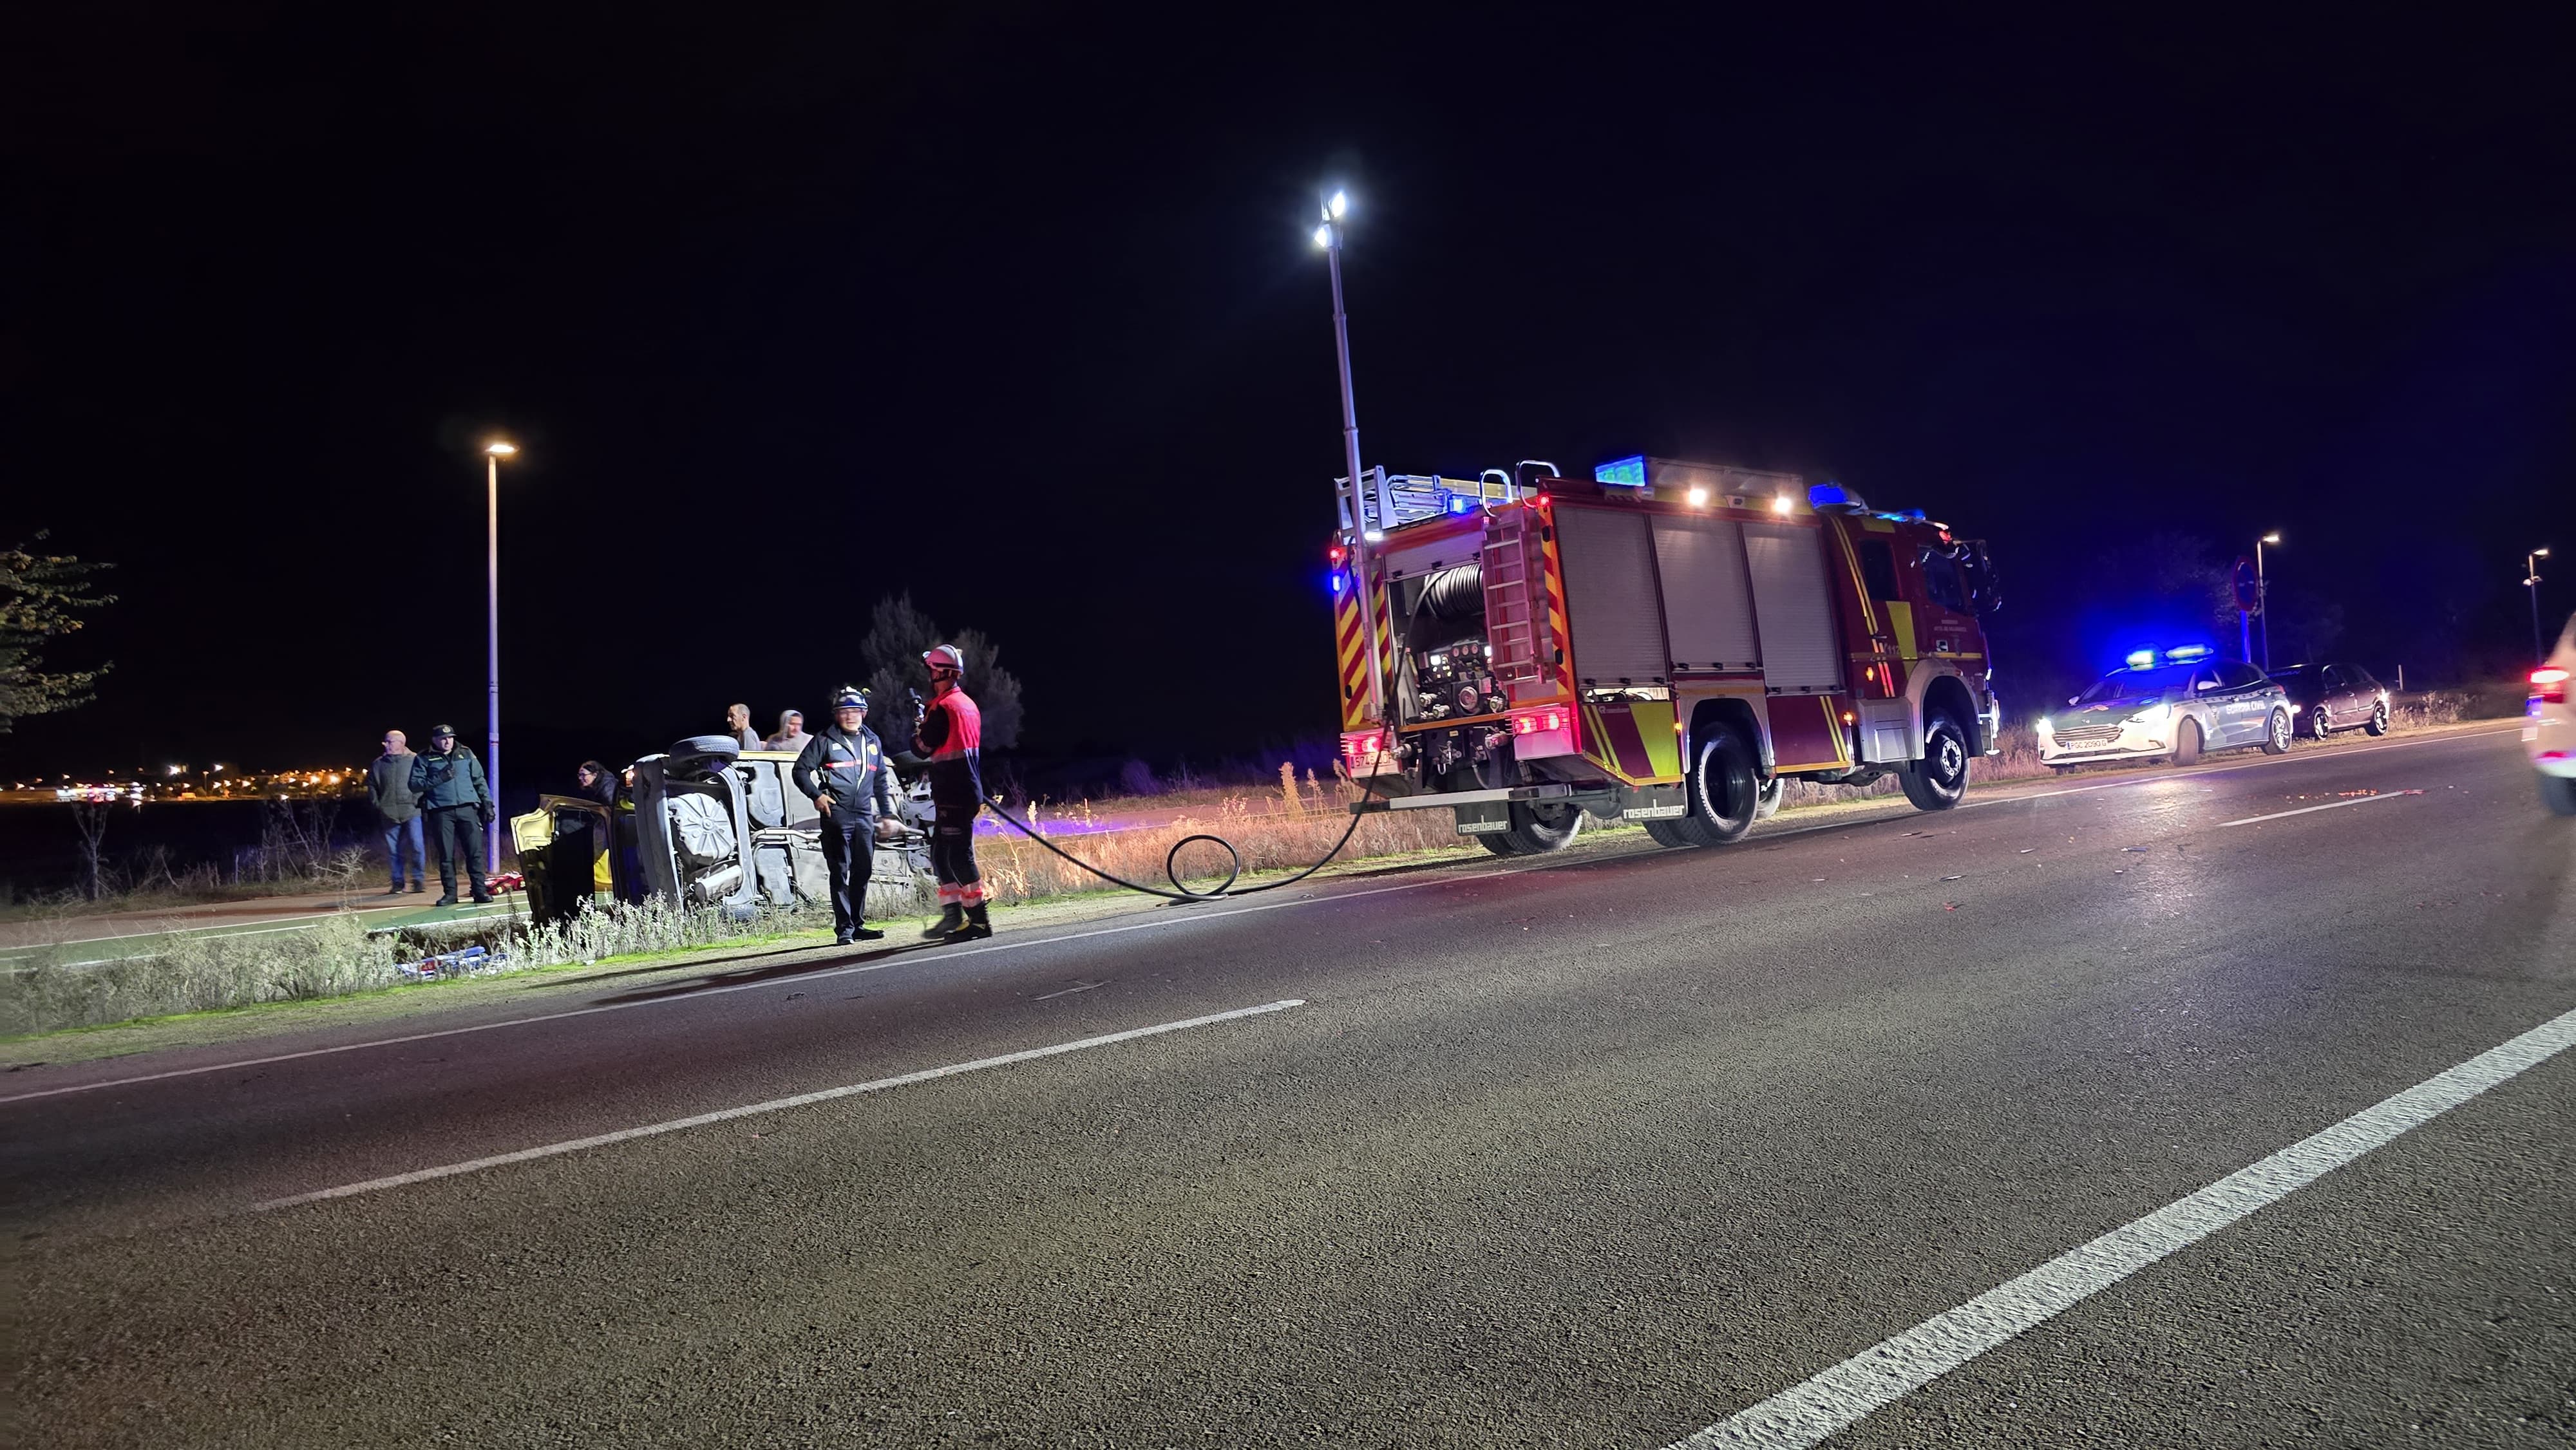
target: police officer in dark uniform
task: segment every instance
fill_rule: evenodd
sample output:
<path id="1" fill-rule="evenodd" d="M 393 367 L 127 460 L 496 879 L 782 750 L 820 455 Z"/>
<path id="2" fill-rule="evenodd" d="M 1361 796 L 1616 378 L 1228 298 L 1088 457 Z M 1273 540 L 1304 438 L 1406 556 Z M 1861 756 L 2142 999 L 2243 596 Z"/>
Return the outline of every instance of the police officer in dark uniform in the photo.
<path id="1" fill-rule="evenodd" d="M 878 739 L 863 723 L 870 699 L 865 691 L 845 685 L 834 698 L 835 722 L 808 740 L 791 770 L 796 787 L 811 798 L 822 815 L 821 846 L 828 866 L 837 944 L 882 939 L 884 932 L 862 925 L 875 839 L 898 829 L 885 754 Z"/>

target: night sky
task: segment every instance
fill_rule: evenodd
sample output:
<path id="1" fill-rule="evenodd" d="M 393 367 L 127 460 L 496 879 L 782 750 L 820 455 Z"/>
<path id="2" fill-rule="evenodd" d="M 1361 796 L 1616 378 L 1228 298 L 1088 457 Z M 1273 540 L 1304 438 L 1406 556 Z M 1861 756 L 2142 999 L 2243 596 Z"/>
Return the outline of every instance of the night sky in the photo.
<path id="1" fill-rule="evenodd" d="M 1352 190 L 1348 279 L 1363 452 L 1397 471 L 1466 473 L 1535 456 L 1578 470 L 1633 451 L 1806 471 L 1990 539 L 2006 579 L 1996 680 L 2017 711 L 2126 646 L 2099 560 L 2159 530 L 2199 537 L 2224 558 L 2278 527 L 2275 588 L 2342 617 L 2334 655 L 2436 681 L 2509 675 L 2529 649 L 2521 551 L 2576 540 L 2576 191 L 2563 35 L 2314 14 L 2312 25 L 1895 22 L 1840 8 L 1817 29 L 1609 27 L 1567 6 L 1530 20 L 1483 8 L 1407 23 L 1377 9 L 1174 10 L 1164 25 L 1062 9 L 935 7 L 907 22 L 832 6 L 789 24 L 703 7 L 608 7 L 575 22 L 468 5 L 412 14 L 260 7 L 219 23 L 116 8 L 25 47 L 5 129 L 22 221 L 7 230 L 5 534 L 116 564 L 117 604 L 53 663 L 116 662 L 94 705 L 0 736 L 0 776 L 159 762 L 364 760 L 387 725 L 483 735 L 483 437 L 524 446 L 503 477 L 505 772 L 522 789 L 713 726 L 739 697 L 763 724 L 862 672 L 856 646 L 878 595 L 906 589 L 941 621 L 988 631 L 1026 684 L 1031 755 L 1234 756 L 1336 728 L 1322 550 L 1341 451 L 1326 271 L 1308 236 L 1319 191 Z M 2576 605 L 2573 556 L 2542 594 L 2556 620 Z"/>

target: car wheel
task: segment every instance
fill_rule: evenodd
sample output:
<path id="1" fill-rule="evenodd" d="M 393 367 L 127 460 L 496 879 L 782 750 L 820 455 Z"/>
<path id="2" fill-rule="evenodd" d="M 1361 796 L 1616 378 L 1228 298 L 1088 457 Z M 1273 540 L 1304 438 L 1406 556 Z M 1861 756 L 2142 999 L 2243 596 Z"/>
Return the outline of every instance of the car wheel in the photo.
<path id="1" fill-rule="evenodd" d="M 2310 724 L 2310 735 L 2321 742 L 2327 739 L 2331 731 L 2330 715 L 2325 706 L 2320 705 L 2312 713 Z"/>
<path id="2" fill-rule="evenodd" d="M 2564 817 L 2576 816 L 2576 778 L 2561 777 L 2542 774 L 2538 776 L 2540 796 L 2544 804 L 2553 814 Z"/>
<path id="3" fill-rule="evenodd" d="M 1785 779 L 1776 776 L 1762 785 L 1757 795 L 1755 806 L 1755 820 L 1767 819 L 1777 814 L 1782 805 L 1785 792 Z"/>
<path id="4" fill-rule="evenodd" d="M 2198 722 L 2186 718 L 2178 728 L 2172 758 L 2177 765 L 2191 765 L 2199 760 L 2202 749 L 2202 735 Z"/>
<path id="5" fill-rule="evenodd" d="M 1661 846 L 1675 849 L 1692 848 L 1702 844 L 1687 831 L 1685 822 L 1681 818 L 1648 819 L 1642 823 L 1649 837 Z"/>
<path id="6" fill-rule="evenodd" d="M 2371 718 L 2364 728 L 2368 734 L 2374 737 L 2385 736 L 2391 728 L 2390 707 L 2384 699 L 2375 703 Z"/>
<path id="7" fill-rule="evenodd" d="M 1760 787 L 1752 751 L 1730 726 L 1716 725 L 1698 745 L 1685 783 L 1689 814 L 1678 821 L 1682 834 L 1702 846 L 1727 844 L 1741 836 L 1755 820 Z"/>
<path id="8" fill-rule="evenodd" d="M 2276 709 L 2271 715 L 2268 732 L 2262 747 L 2266 754 L 2279 755 L 2286 754 L 2291 748 L 2293 726 L 2289 711 Z"/>
<path id="9" fill-rule="evenodd" d="M 1479 844 L 1493 854 L 1506 857 L 1519 854 L 1511 841 L 1508 832 L 1496 833 L 1479 833 L 1474 838 Z"/>
<path id="10" fill-rule="evenodd" d="M 1926 720 L 1924 757 L 1898 768 L 1899 781 L 1909 801 L 1922 811 L 1949 810 L 1963 798 L 1969 776 L 1969 750 L 1967 732 L 1947 712 L 1936 711 Z"/>
<path id="11" fill-rule="evenodd" d="M 1571 843 L 1581 828 L 1584 813 L 1580 807 L 1566 801 L 1514 802 L 1509 807 L 1510 828 L 1499 836 L 1510 848 L 1508 854 L 1533 855 L 1560 850 Z"/>

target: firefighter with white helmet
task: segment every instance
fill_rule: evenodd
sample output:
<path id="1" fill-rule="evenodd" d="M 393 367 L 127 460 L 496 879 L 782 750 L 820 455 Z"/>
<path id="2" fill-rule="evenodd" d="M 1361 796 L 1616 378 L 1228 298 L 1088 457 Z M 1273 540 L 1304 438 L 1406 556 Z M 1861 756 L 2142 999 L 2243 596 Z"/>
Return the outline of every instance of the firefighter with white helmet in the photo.
<path id="1" fill-rule="evenodd" d="M 980 773 L 980 711 L 962 689 L 964 654 L 954 645 L 941 645 L 923 653 L 934 695 L 922 708 L 916 724 L 913 753 L 927 762 L 934 814 L 930 851 L 942 908 L 940 921 L 923 933 L 925 939 L 955 942 L 991 936 L 987 900 L 973 848 L 974 823 L 983 801 Z"/>

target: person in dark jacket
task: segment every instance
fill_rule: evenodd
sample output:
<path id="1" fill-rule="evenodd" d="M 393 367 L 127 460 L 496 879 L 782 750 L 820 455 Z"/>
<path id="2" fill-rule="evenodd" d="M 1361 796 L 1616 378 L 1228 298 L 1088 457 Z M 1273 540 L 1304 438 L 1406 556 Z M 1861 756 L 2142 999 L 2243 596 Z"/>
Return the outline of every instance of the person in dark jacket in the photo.
<path id="1" fill-rule="evenodd" d="M 404 892 L 406 847 L 410 865 L 410 892 L 419 893 L 425 891 L 425 850 L 421 810 L 411 791 L 410 774 L 415 755 L 408 749 L 406 733 L 390 729 L 382 741 L 383 752 L 366 771 L 368 797 L 382 819 L 391 871 L 390 895 Z"/>
<path id="2" fill-rule="evenodd" d="M 927 762 L 934 814 L 930 851 L 943 910 L 940 920 L 923 934 L 925 939 L 955 942 L 991 936 L 987 899 L 974 853 L 973 828 L 984 798 L 980 778 L 980 711 L 962 689 L 963 655 L 954 645 L 941 645 L 923 654 L 935 692 L 916 723 L 912 753 Z"/>
<path id="3" fill-rule="evenodd" d="M 864 724 L 869 701 L 866 692 L 846 685 L 835 697 L 835 723 L 807 740 L 790 772 L 796 788 L 812 799 L 821 815 L 821 844 L 828 868 L 837 944 L 882 939 L 884 931 L 865 927 L 863 920 L 875 841 L 896 827 L 887 762 L 880 741 Z"/>
<path id="4" fill-rule="evenodd" d="M 442 894 L 433 905 L 448 906 L 456 904 L 456 868 L 459 855 L 463 856 L 472 899 L 479 904 L 491 902 L 483 857 L 483 828 L 494 818 L 495 808 L 481 763 L 471 750 L 459 744 L 452 726 L 442 724 L 433 728 L 430 751 L 414 756 L 409 784 L 427 819 L 430 841 L 437 853 Z"/>
<path id="5" fill-rule="evenodd" d="M 580 795 L 604 805 L 613 805 L 619 782 L 617 776 L 598 761 L 586 760 L 577 768 L 577 779 Z"/>

